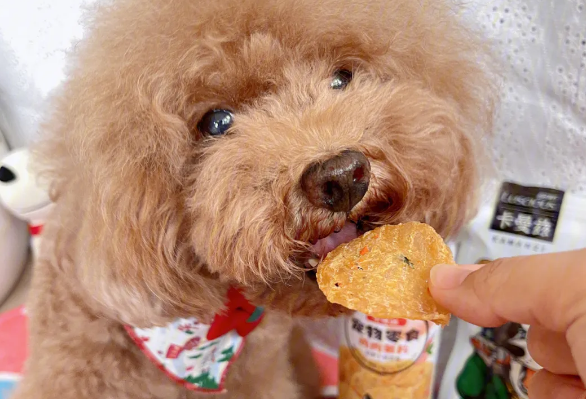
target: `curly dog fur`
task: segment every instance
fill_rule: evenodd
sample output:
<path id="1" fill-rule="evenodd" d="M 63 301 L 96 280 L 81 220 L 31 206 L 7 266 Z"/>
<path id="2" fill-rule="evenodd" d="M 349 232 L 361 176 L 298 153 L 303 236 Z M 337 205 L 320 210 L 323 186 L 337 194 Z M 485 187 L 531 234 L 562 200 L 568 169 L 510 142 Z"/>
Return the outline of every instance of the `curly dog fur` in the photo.
<path id="1" fill-rule="evenodd" d="M 426 0 L 119 0 L 100 6 L 93 14 L 89 37 L 78 46 L 68 80 L 54 100 L 54 112 L 45 126 L 38 152 L 43 174 L 49 181 L 56 208 L 45 227 L 41 257 L 36 267 L 30 302 L 31 355 L 16 399 L 146 399 L 194 398 L 199 396 L 174 383 L 155 367 L 129 339 L 122 327 L 127 324 L 141 327 L 161 325 L 179 317 L 196 317 L 207 322 L 222 308 L 228 286 L 242 286 L 251 302 L 268 308 L 263 324 L 249 336 L 244 352 L 231 369 L 223 398 L 296 398 L 317 396 L 317 373 L 296 323 L 296 316 L 333 316 L 346 311 L 329 303 L 296 260 L 308 252 L 309 242 L 340 228 L 348 220 L 363 220 L 372 226 L 414 220 L 428 222 L 446 237 L 459 229 L 473 211 L 478 177 L 479 143 L 491 124 L 492 78 L 480 66 L 483 48 L 446 2 Z M 371 163 L 370 186 L 363 200 L 348 214 L 314 207 L 303 195 L 299 182 L 306 167 L 346 150 L 361 151 Z M 228 108 L 234 111 L 234 124 L 224 137 L 208 137 L 197 129 L 199 119 L 212 108 Z M 351 69 L 354 78 L 345 90 L 331 90 L 330 83 L 335 69 Z"/>

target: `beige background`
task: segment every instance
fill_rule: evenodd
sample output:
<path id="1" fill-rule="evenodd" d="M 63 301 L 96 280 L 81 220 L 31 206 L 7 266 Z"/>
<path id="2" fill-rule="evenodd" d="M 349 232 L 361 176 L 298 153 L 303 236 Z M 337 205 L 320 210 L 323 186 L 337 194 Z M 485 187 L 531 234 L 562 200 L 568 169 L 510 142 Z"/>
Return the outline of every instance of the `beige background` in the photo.
<path id="1" fill-rule="evenodd" d="M 32 272 L 30 257 L 29 256 L 29 261 L 19 281 L 11 293 L 8 297 L 7 300 L 0 304 L 0 313 L 4 312 L 17 307 L 23 304 L 28 293 Z"/>

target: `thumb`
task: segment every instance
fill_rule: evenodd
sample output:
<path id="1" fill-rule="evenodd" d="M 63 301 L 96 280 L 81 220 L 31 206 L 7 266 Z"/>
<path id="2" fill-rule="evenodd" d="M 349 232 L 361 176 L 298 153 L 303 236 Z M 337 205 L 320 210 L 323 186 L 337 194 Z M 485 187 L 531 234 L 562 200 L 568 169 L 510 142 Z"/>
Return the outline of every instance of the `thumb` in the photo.
<path id="1" fill-rule="evenodd" d="M 487 265 L 473 264 L 471 265 L 436 265 L 431 271 L 429 288 L 432 295 L 437 302 L 458 317 L 473 324 L 480 325 L 488 327 L 500 325 L 507 321 L 492 312 L 483 312 L 488 304 L 481 298 L 477 295 L 476 290 L 473 286 L 478 279 L 477 274 L 469 278 L 470 275 Z"/>
<path id="2" fill-rule="evenodd" d="M 586 381 L 586 293 L 586 249 L 578 251 L 512 258 L 501 259 L 482 266 L 438 265 L 431 270 L 430 281 L 430 291 L 435 300 L 458 317 L 473 324 L 485 327 L 496 327 L 508 321 L 539 326 L 551 331 L 565 334 L 578 370 L 582 378 Z"/>
<path id="3" fill-rule="evenodd" d="M 431 270 L 430 281 L 430 291 L 435 300 L 457 316 L 471 323 L 488 327 L 500 325 L 506 321 L 512 321 L 524 324 L 535 324 L 557 332 L 566 332 L 568 325 L 584 314 L 586 302 L 586 250 L 570 252 L 500 259 L 482 266 L 478 265 L 459 266 L 455 265 L 438 265 Z"/>

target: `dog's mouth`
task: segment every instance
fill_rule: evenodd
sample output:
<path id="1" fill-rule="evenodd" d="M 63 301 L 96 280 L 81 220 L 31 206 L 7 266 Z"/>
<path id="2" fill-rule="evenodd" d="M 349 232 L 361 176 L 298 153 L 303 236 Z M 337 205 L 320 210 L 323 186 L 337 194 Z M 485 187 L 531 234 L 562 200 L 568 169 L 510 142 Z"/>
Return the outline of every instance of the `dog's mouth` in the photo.
<path id="1" fill-rule="evenodd" d="M 342 228 L 333 232 L 326 236 L 319 239 L 311 244 L 309 251 L 303 256 L 302 265 L 308 278 L 316 282 L 317 266 L 328 254 L 339 246 L 349 242 L 362 235 L 373 228 L 362 220 L 355 221 L 347 220 Z"/>

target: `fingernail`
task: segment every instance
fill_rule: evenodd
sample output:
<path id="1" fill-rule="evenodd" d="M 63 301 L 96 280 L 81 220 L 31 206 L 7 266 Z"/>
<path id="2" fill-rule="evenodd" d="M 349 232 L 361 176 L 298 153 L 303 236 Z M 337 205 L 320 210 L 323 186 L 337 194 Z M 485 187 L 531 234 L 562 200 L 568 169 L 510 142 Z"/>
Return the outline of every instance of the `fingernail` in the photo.
<path id="1" fill-rule="evenodd" d="M 431 269 L 430 278 L 431 285 L 440 289 L 454 289 L 461 285 L 466 278 L 473 272 L 482 267 L 481 265 L 437 265 Z"/>

